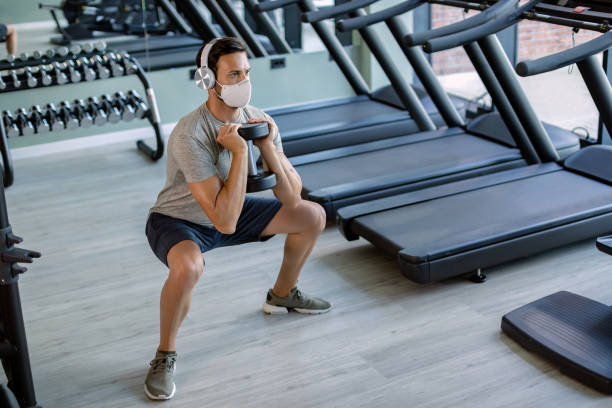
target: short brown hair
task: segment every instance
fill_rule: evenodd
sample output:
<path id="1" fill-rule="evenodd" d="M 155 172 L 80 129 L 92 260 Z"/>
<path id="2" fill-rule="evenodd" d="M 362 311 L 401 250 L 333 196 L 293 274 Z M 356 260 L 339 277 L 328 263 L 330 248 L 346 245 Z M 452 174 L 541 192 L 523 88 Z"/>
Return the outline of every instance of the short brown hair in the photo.
<path id="1" fill-rule="evenodd" d="M 223 38 L 220 38 L 215 42 L 210 51 L 208 57 L 207 65 L 212 71 L 216 73 L 217 63 L 221 56 L 238 52 L 246 52 L 247 49 L 245 43 L 240 39 L 233 37 L 227 37 Z M 199 50 L 196 57 L 196 65 L 199 69 L 201 66 L 201 55 L 207 43 L 206 42 Z"/>

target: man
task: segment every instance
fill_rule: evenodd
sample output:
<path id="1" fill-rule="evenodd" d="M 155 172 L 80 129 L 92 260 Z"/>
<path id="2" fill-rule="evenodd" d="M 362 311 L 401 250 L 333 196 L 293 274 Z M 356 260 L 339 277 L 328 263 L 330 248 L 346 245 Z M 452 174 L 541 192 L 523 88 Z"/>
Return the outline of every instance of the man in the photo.
<path id="1" fill-rule="evenodd" d="M 167 166 L 167 181 L 150 213 L 145 230 L 151 247 L 159 259 L 169 267 L 169 274 L 161 293 L 160 306 L 160 344 L 145 381 L 145 394 L 152 399 L 170 399 L 175 391 L 173 375 L 176 358 L 175 341 L 179 327 L 189 309 L 192 291 L 204 269 L 203 253 L 216 247 L 266 240 L 275 234 L 286 233 L 283 261 L 274 287 L 268 291 L 263 310 L 268 314 L 285 313 L 291 310 L 311 314 L 327 312 L 331 307 L 330 303 L 302 292 L 296 287 L 299 274 L 318 237 L 325 227 L 325 213 L 320 205 L 300 199 L 301 179 L 284 154 L 277 126 L 269 116 L 248 104 L 250 97 L 249 63 L 244 43 L 236 38 L 215 39 L 200 49 L 196 58 L 200 87 L 208 90 L 208 101 L 178 121 L 168 141 Z M 240 123 L 268 122 L 269 136 L 254 142 L 261 154 L 264 168 L 276 174 L 276 184 L 272 191 L 276 198 L 257 198 L 246 196 L 248 168 L 246 141 L 237 134 Z"/>
<path id="2" fill-rule="evenodd" d="M 17 32 L 14 26 L 10 25 L 0 24 L 0 41 L 6 41 L 6 45 L 8 54 L 16 55 L 17 51 Z"/>

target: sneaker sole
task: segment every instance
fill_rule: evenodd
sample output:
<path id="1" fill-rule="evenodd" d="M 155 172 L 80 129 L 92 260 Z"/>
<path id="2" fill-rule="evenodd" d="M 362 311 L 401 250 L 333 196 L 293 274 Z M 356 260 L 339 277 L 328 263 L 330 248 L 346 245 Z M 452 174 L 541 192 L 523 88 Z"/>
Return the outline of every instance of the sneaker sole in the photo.
<path id="1" fill-rule="evenodd" d="M 176 386 L 177 385 L 173 384 L 173 388 L 171 394 L 167 396 L 166 395 L 162 395 L 156 396 L 150 393 L 147 388 L 146 383 L 144 386 L 144 390 L 145 394 L 149 399 L 156 400 L 166 400 L 171 399 L 174 395 L 176 390 Z"/>
<path id="2" fill-rule="evenodd" d="M 313 309 L 293 308 L 289 308 L 282 306 L 278 306 L 272 305 L 264 301 L 263 307 L 263 311 L 267 314 L 287 314 L 291 310 L 303 314 L 321 314 L 326 313 L 330 311 L 332 307 L 325 309 Z"/>

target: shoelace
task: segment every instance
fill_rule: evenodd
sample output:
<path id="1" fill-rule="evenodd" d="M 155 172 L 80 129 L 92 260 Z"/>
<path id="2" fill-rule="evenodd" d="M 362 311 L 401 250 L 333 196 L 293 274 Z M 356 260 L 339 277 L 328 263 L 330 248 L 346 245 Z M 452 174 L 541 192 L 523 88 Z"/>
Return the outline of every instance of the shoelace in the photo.
<path id="1" fill-rule="evenodd" d="M 168 357 L 156 358 L 149 363 L 154 373 L 164 370 L 170 372 L 173 370 L 176 359 L 177 358 L 173 356 Z"/>

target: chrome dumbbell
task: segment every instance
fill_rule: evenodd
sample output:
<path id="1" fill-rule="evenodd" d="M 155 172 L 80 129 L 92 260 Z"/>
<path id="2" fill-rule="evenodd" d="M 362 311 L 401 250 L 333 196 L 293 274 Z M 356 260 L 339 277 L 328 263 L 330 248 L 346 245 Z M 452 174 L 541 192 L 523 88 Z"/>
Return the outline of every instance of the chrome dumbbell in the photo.
<path id="1" fill-rule="evenodd" d="M 41 78 L 41 82 L 43 86 L 48 86 L 52 84 L 53 80 L 53 78 L 50 73 L 53 72 L 53 66 L 51 65 L 41 65 L 40 68 Z"/>
<path id="2" fill-rule="evenodd" d="M 107 115 L 109 122 L 114 123 L 118 123 L 121 119 L 121 111 L 117 107 L 113 105 L 113 101 L 109 94 L 105 94 L 100 97 L 100 107 L 104 110 Z"/>
<path id="3" fill-rule="evenodd" d="M 27 87 L 32 88 L 36 87 L 38 84 L 38 80 L 34 75 L 34 73 L 32 67 L 26 67 L 24 70 L 25 74 Z"/>
<path id="4" fill-rule="evenodd" d="M 106 53 L 103 58 L 104 61 L 110 66 L 113 77 L 123 76 L 125 72 L 125 70 L 123 66 L 119 63 L 117 58 L 115 54 L 113 53 Z"/>
<path id="5" fill-rule="evenodd" d="M 59 63 L 61 62 L 55 62 L 53 65 L 54 75 L 56 79 L 56 81 L 58 85 L 62 85 L 68 82 L 69 81 L 68 77 L 64 71 L 68 70 L 67 69 L 67 65 L 65 62 Z"/>
<path id="6" fill-rule="evenodd" d="M 119 91 L 113 95 L 113 103 L 122 113 L 121 118 L 125 121 L 130 121 L 134 119 L 135 115 L 135 107 L 131 105 L 128 101 L 126 96 L 123 92 Z"/>
<path id="7" fill-rule="evenodd" d="M 108 117 L 105 111 L 100 107 L 100 103 L 97 97 L 89 97 L 87 100 L 88 111 L 92 116 L 94 120 L 93 123 L 96 125 L 101 126 L 108 122 Z"/>
<path id="8" fill-rule="evenodd" d="M 0 74 L 0 90 L 2 90 L 6 89 L 6 85 L 7 86 L 5 82 L 4 81 L 3 77 Z"/>
<path id="9" fill-rule="evenodd" d="M 79 119 L 80 126 L 85 128 L 90 127 L 93 123 L 93 118 L 89 111 L 88 113 L 87 107 L 82 99 L 74 100 L 71 108 L 73 115 Z"/>
<path id="10" fill-rule="evenodd" d="M 50 125 L 48 121 L 44 116 L 41 110 L 39 105 L 35 105 L 30 108 L 30 120 L 33 124 L 35 128 L 35 133 L 46 133 L 50 131 Z"/>
<path id="11" fill-rule="evenodd" d="M 23 108 L 19 108 L 16 113 L 16 121 L 19 128 L 22 136 L 28 136 L 34 134 L 35 130 L 34 126 L 30 120 L 27 111 Z"/>
<path id="12" fill-rule="evenodd" d="M 13 70 L 12 69 L 9 73 L 9 76 L 12 83 L 13 88 L 17 89 L 21 87 L 21 79 L 20 81 L 17 75 L 17 71 Z"/>
<path id="13" fill-rule="evenodd" d="M 58 113 L 60 117 L 65 124 L 65 129 L 74 129 L 79 126 L 79 122 L 78 118 L 73 115 L 71 109 L 71 104 L 67 101 L 61 101 Z"/>
<path id="14" fill-rule="evenodd" d="M 2 112 L 3 118 L 3 120 L 7 135 L 7 137 L 15 137 L 19 136 L 20 132 L 20 131 L 15 119 L 10 111 L 5 110 Z"/>
<path id="15" fill-rule="evenodd" d="M 62 130 L 65 129 L 65 123 L 59 115 L 58 110 L 53 103 L 50 103 L 45 106 L 45 111 L 43 116 L 46 118 L 50 125 L 52 131 Z"/>
<path id="16" fill-rule="evenodd" d="M 89 61 L 86 57 L 82 57 L 77 60 L 75 64 L 77 68 L 81 71 L 86 82 L 87 81 L 91 81 L 96 79 L 96 71 L 89 66 Z"/>
<path id="17" fill-rule="evenodd" d="M 99 55 L 94 55 L 96 56 L 91 57 L 89 61 L 91 66 L 94 66 L 99 78 L 101 79 L 105 79 L 109 78 L 111 74 L 109 69 L 105 66 L 104 67 L 104 63 L 102 59 Z"/>
<path id="18" fill-rule="evenodd" d="M 78 68 L 77 69 L 75 62 L 72 60 L 70 60 L 66 62 L 68 68 L 70 79 L 70 81 L 74 83 L 79 82 L 82 80 L 82 75 Z"/>
<path id="19" fill-rule="evenodd" d="M 148 106 L 136 91 L 132 89 L 133 90 L 129 90 L 127 94 L 129 103 L 136 108 L 136 117 L 140 119 L 144 117 L 147 112 L 148 112 L 149 108 Z"/>
<path id="20" fill-rule="evenodd" d="M 63 46 L 64 47 L 60 47 L 55 50 L 56 54 L 62 58 L 68 56 L 68 55 L 70 52 L 70 51 L 67 47 Z"/>

